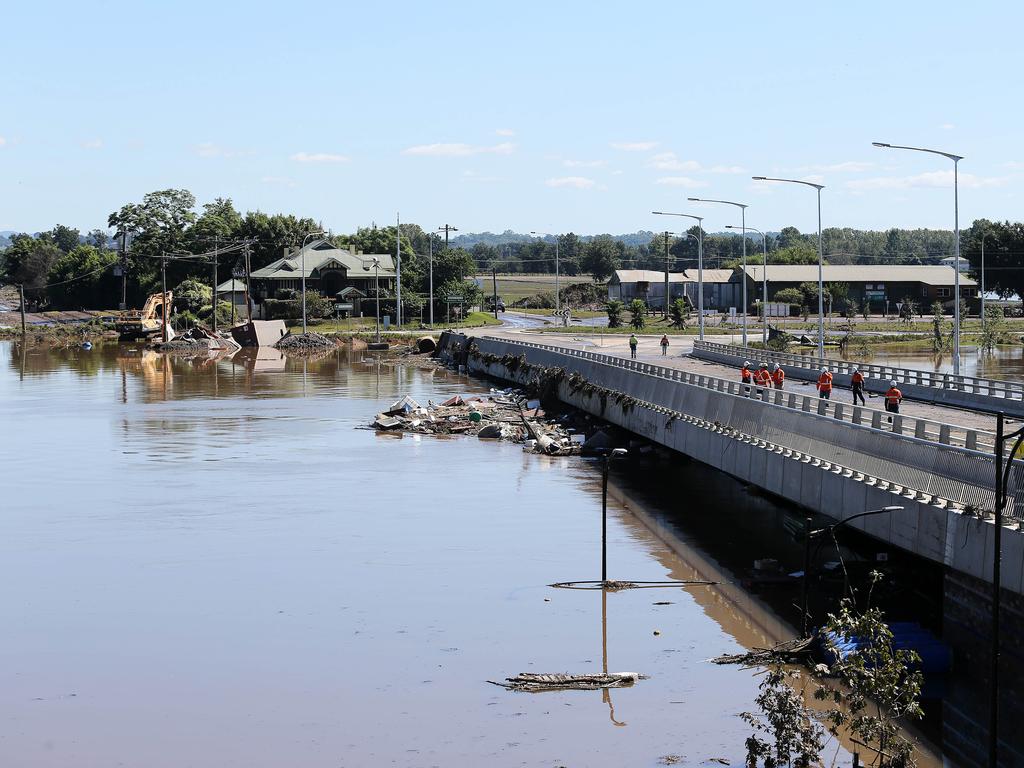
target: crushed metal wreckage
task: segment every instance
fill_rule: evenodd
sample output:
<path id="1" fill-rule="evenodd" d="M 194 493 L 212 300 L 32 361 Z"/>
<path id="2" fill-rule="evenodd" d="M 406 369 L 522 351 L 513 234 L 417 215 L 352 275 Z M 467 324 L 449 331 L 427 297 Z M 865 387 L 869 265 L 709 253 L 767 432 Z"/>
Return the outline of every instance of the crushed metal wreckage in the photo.
<path id="1" fill-rule="evenodd" d="M 469 434 L 484 439 L 495 439 L 522 443 L 525 449 L 549 455 L 572 455 L 580 453 L 583 436 L 575 431 L 547 420 L 538 400 L 528 400 L 519 389 L 493 390 L 489 395 L 465 396 L 455 395 L 438 404 L 429 401 L 425 408 L 408 395 L 402 397 L 387 410 L 377 415 L 371 426 L 378 431 L 441 435 Z"/>
<path id="2" fill-rule="evenodd" d="M 536 673 L 524 673 L 508 678 L 503 682 L 487 681 L 489 683 L 510 690 L 528 692 L 541 692 L 575 690 L 598 690 L 602 689 L 630 687 L 640 680 L 649 679 L 644 675 L 633 672 L 624 673 L 573 674 L 563 673 L 552 674 Z"/>

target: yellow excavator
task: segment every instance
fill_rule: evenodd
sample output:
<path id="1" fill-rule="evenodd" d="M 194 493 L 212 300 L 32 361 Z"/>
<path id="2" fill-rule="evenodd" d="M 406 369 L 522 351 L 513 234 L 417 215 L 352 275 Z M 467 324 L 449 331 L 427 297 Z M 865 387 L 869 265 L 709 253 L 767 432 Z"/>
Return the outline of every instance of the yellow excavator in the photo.
<path id="1" fill-rule="evenodd" d="M 120 340 L 126 341 L 150 338 L 161 333 L 165 317 L 165 293 L 160 292 L 149 295 L 142 310 L 129 310 L 120 312 L 115 322 L 115 328 L 119 335 Z M 166 313 L 169 319 L 170 310 L 172 306 L 173 296 L 172 292 L 166 292 Z M 173 330 L 168 326 L 168 338 L 173 337 Z"/>

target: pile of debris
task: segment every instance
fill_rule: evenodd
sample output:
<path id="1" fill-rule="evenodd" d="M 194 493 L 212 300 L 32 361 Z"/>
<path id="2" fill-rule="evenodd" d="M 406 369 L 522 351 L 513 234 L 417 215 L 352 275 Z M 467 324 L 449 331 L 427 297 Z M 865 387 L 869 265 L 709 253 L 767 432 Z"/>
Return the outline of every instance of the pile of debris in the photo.
<path id="1" fill-rule="evenodd" d="M 279 349 L 299 352 L 306 351 L 317 351 L 325 349 L 334 348 L 336 345 L 335 341 L 315 332 L 308 332 L 303 334 L 290 334 L 280 339 L 274 346 Z"/>
<path id="2" fill-rule="evenodd" d="M 647 676 L 632 672 L 620 673 L 577 674 L 559 673 L 552 674 L 538 673 L 521 673 L 513 677 L 506 678 L 504 682 L 487 680 L 492 684 L 510 690 L 528 692 L 542 692 L 576 690 L 594 690 L 629 687 L 633 686 L 637 681 L 647 679 Z"/>
<path id="3" fill-rule="evenodd" d="M 522 443 L 525 449 L 550 455 L 570 455 L 579 453 L 583 442 L 583 435 L 573 429 L 548 421 L 537 400 L 529 400 L 519 391 L 511 389 L 500 391 L 494 389 L 490 395 L 465 397 L 456 395 L 439 404 L 429 401 L 425 408 L 408 396 L 401 398 L 385 412 L 378 414 L 371 426 L 379 431 L 391 431 L 418 434 L 449 435 L 469 434 L 484 439 L 497 439 Z"/>

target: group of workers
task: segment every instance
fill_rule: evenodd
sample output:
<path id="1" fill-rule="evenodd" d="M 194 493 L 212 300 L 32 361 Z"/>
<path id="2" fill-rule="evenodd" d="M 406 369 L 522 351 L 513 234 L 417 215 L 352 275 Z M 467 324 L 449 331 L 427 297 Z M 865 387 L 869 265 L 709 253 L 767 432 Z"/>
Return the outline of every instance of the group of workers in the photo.
<path id="1" fill-rule="evenodd" d="M 762 362 L 757 369 L 753 369 L 750 361 L 745 361 L 740 371 L 742 383 L 763 388 L 783 389 L 785 380 L 785 372 L 778 363 L 774 363 L 770 372 L 767 363 Z M 830 400 L 833 387 L 833 375 L 827 367 L 821 367 L 816 386 L 820 399 Z M 898 414 L 903 396 L 895 381 L 890 381 L 890 386 L 884 397 L 886 412 Z M 864 395 L 865 378 L 858 368 L 854 368 L 851 375 L 851 387 L 854 405 L 866 403 Z"/>

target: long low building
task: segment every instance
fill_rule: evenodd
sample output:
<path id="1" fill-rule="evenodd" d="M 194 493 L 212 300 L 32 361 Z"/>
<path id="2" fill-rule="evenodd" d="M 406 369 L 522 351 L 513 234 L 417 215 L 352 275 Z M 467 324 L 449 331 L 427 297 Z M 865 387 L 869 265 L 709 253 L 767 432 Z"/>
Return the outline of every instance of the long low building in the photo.
<path id="1" fill-rule="evenodd" d="M 665 303 L 665 272 L 653 270 L 616 270 L 608 284 L 608 300 L 618 300 L 628 303 L 635 299 L 642 299 L 652 308 L 663 308 Z M 733 294 L 740 288 L 738 279 L 734 279 L 734 271 L 727 269 L 703 269 L 704 307 L 708 309 L 725 309 L 734 304 Z M 668 273 L 670 301 L 686 296 L 692 306 L 697 306 L 698 278 L 697 269 Z"/>
<path id="2" fill-rule="evenodd" d="M 822 269 L 824 283 L 843 283 L 849 286 L 848 298 L 858 304 L 866 299 L 875 311 L 880 311 L 887 302 L 894 311 L 896 304 L 908 297 L 917 302 L 919 307 L 926 309 L 936 301 L 952 306 L 955 289 L 956 274 L 952 266 L 936 265 L 826 265 Z M 789 288 L 798 288 L 802 283 L 818 283 L 818 266 L 814 264 L 806 265 L 774 265 L 768 263 L 767 276 L 769 301 L 773 300 L 778 291 Z M 748 294 L 752 303 L 760 297 L 766 274 L 763 265 L 747 266 Z M 971 299 L 978 296 L 977 282 L 964 275 L 960 275 L 960 292 L 963 299 Z"/>

